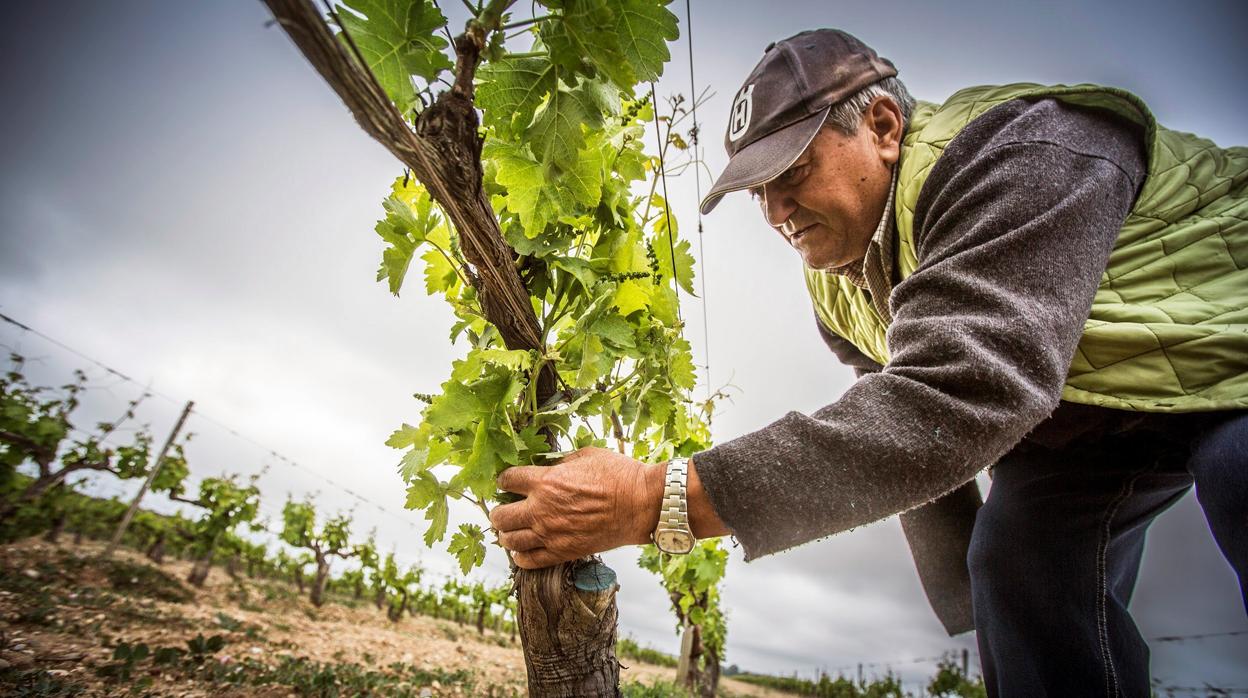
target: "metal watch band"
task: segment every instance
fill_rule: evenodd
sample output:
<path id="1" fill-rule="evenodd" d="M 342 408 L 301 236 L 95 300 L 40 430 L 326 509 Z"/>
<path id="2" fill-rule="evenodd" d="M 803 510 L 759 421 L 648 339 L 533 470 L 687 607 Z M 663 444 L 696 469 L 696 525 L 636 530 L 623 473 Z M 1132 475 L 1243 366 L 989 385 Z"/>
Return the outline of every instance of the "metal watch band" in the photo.
<path id="1" fill-rule="evenodd" d="M 667 467 L 665 485 L 659 520 L 659 527 L 676 528 L 689 530 L 687 496 L 688 458 L 677 457 L 670 460 Z"/>

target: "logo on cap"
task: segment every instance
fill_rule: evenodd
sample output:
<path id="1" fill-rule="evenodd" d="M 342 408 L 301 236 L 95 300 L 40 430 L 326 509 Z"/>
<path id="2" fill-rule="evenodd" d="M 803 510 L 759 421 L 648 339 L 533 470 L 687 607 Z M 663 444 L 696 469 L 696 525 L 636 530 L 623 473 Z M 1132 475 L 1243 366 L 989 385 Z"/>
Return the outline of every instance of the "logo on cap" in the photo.
<path id="1" fill-rule="evenodd" d="M 754 88 L 754 83 L 744 87 L 738 94 L 733 103 L 730 119 L 730 127 L 728 135 L 729 140 L 734 142 L 738 140 L 745 134 L 749 127 L 752 114 L 752 92 Z"/>

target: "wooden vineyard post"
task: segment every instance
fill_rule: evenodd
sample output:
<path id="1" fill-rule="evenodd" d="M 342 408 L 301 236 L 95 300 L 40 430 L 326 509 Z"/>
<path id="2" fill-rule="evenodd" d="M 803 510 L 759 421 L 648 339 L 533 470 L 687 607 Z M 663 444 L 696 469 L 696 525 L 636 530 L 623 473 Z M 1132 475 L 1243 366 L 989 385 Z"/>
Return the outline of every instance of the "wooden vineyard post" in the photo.
<path id="1" fill-rule="evenodd" d="M 677 682 L 688 688 L 693 688 L 693 682 L 690 673 L 695 632 L 694 626 L 686 620 L 683 624 L 680 653 L 677 670 Z"/>
<path id="2" fill-rule="evenodd" d="M 193 407 L 193 401 L 188 401 L 156 458 L 151 465 L 148 476 L 128 508 L 103 554 L 105 558 L 111 557 L 120 543 L 126 530 L 137 510 L 141 500 L 156 478 L 168 452 L 182 428 Z"/>

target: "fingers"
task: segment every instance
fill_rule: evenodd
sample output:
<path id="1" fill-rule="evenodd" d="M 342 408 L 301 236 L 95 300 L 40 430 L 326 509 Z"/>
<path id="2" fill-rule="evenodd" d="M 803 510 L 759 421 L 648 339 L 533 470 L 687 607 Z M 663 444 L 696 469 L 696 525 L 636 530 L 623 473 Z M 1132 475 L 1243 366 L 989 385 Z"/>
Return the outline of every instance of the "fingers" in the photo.
<path id="1" fill-rule="evenodd" d="M 543 547 L 543 543 L 540 537 L 530 528 L 501 532 L 498 537 L 500 545 L 509 550 L 516 552 L 529 552 Z"/>
<path id="2" fill-rule="evenodd" d="M 490 513 L 489 519 L 493 528 L 501 533 L 523 529 L 531 529 L 534 522 L 532 502 L 527 500 L 519 502 L 496 506 Z"/>
<path id="3" fill-rule="evenodd" d="M 539 548 L 525 552 L 515 552 L 512 557 L 513 561 L 520 567 L 526 569 L 539 569 L 552 566 L 557 564 L 575 558 L 570 557 L 566 558 L 558 556 L 545 548 Z"/>
<path id="4" fill-rule="evenodd" d="M 527 496 L 546 468 L 541 466 L 513 466 L 503 471 L 496 480 L 498 487 L 503 490 Z"/>

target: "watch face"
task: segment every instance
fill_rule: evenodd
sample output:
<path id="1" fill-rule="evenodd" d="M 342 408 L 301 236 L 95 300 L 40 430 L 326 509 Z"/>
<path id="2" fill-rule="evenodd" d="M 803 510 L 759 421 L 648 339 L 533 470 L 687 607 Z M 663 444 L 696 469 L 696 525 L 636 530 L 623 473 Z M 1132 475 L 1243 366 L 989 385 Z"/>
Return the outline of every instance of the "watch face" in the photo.
<path id="1" fill-rule="evenodd" d="M 655 544 L 661 551 L 671 554 L 685 554 L 691 551 L 693 547 L 694 541 L 693 537 L 687 532 L 679 529 L 666 529 L 658 531 L 655 535 Z"/>

